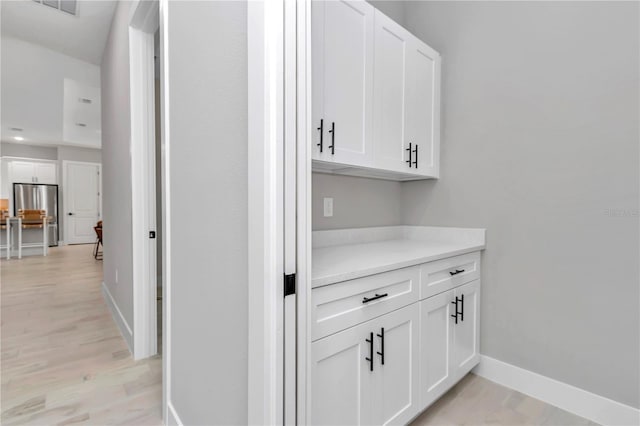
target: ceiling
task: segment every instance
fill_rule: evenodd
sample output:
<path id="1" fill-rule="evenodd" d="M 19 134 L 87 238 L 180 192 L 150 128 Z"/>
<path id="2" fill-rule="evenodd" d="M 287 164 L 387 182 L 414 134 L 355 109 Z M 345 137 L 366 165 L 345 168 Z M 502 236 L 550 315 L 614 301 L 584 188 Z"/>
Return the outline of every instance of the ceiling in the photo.
<path id="1" fill-rule="evenodd" d="M 100 64 L 117 2 L 109 1 L 81 0 L 77 2 L 76 16 L 71 15 L 42 4 L 37 3 L 32 0 L 1 1 L 1 16 L 0 27 L 3 36 L 7 35 L 49 48 L 56 51 L 96 65 Z"/>

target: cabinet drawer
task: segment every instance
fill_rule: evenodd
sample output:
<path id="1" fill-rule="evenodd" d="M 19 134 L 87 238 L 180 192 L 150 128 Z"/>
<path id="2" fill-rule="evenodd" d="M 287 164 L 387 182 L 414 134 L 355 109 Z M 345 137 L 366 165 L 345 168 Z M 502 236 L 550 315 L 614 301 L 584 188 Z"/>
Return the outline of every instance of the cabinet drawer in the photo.
<path id="1" fill-rule="evenodd" d="M 434 295 L 474 280 L 480 278 L 480 252 L 474 252 L 472 253 L 448 258 L 437 261 L 424 264 L 421 267 L 421 280 L 420 299 L 424 299 Z"/>
<path id="2" fill-rule="evenodd" d="M 419 296 L 420 266 L 414 266 L 317 288 L 312 290 L 312 341 L 384 314 L 417 301 Z"/>

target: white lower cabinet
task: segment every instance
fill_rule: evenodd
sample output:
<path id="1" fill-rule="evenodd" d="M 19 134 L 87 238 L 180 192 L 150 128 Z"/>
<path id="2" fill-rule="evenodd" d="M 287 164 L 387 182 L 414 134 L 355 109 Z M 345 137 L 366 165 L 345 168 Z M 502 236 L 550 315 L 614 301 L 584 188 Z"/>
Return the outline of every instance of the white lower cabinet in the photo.
<path id="1" fill-rule="evenodd" d="M 426 299 L 420 302 L 420 322 L 421 326 L 420 339 L 421 352 L 420 379 L 421 403 L 425 407 L 431 404 L 472 369 L 479 361 L 478 345 L 479 341 L 479 302 L 480 280 L 472 282 Z"/>
<path id="2" fill-rule="evenodd" d="M 311 343 L 311 425 L 377 425 L 406 424 L 430 405 L 472 369 L 479 362 L 479 322 L 480 280 L 466 281 L 473 276 L 479 276 L 479 253 L 467 255 L 424 264 L 419 267 L 422 272 L 418 279 L 415 275 L 416 266 L 335 284 L 315 290 L 312 296 L 316 312 L 315 321 L 322 323 L 337 315 L 343 328 L 339 331 L 334 327 L 323 328 L 315 323 L 316 335 L 323 336 Z M 429 296 L 419 301 L 411 297 L 404 299 L 401 295 L 413 295 L 419 286 L 418 281 L 431 278 L 437 274 L 460 277 L 450 281 L 451 288 L 436 294 L 426 292 Z M 361 304 L 376 318 L 362 314 L 346 315 L 347 311 L 361 312 Z M 368 298 L 373 291 L 379 307 L 374 310 Z M 402 307 L 390 302 L 395 297 L 407 304 Z M 473 270 L 473 274 L 463 276 L 462 269 Z M 399 290 L 394 293 L 390 283 L 396 282 Z M 383 298 L 381 286 L 386 286 Z"/>
<path id="3" fill-rule="evenodd" d="M 312 344 L 312 402 L 311 413 L 312 425 L 334 425 L 405 424 L 419 412 L 419 391 L 418 384 L 419 348 L 417 344 L 419 329 L 419 306 L 415 303 L 406 307 L 321 339 Z"/>

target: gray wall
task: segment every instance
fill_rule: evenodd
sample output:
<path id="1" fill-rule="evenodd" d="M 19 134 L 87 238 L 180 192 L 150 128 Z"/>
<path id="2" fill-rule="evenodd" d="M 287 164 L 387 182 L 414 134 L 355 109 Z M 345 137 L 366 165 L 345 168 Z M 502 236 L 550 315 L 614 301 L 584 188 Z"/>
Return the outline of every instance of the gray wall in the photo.
<path id="1" fill-rule="evenodd" d="M 129 326 L 133 331 L 133 295 L 131 199 L 132 194 L 130 147 L 129 50 L 128 26 L 130 2 L 124 1 L 118 3 L 105 49 L 101 66 L 102 120 L 102 145 L 103 177 L 104 281 L 106 286 L 111 293 Z M 126 336 L 131 349 L 133 336 Z"/>
<path id="2" fill-rule="evenodd" d="M 48 147 L 17 144 L 5 142 L 0 142 L 0 155 L 11 157 L 19 157 L 37 159 L 57 160 L 58 159 L 56 147 Z"/>
<path id="3" fill-rule="evenodd" d="M 639 322 L 639 126 L 639 12 L 637 3 L 607 2 L 469 2 L 407 2 L 407 27 L 443 54 L 441 180 L 403 184 L 404 223 L 487 228 L 487 248 L 483 260 L 481 353 L 635 407 L 639 407 Z"/>
<path id="4" fill-rule="evenodd" d="M 214 2 L 186 1 L 169 3 L 168 9 L 170 110 L 169 171 L 170 204 L 166 205 L 171 215 L 166 218 L 170 226 L 171 269 L 170 273 L 171 327 L 171 400 L 184 425 L 247 424 L 248 277 L 247 150 L 247 6 L 245 2 Z M 206 49 L 194 49 L 194 40 L 205 45 Z"/>
<path id="5" fill-rule="evenodd" d="M 400 24 L 404 26 L 406 17 L 405 16 L 405 2 L 401 0 L 366 0 L 376 8 L 395 21 Z"/>
<path id="6" fill-rule="evenodd" d="M 398 182 L 343 176 L 314 173 L 312 183 L 313 187 L 312 196 L 312 229 L 316 230 L 398 225 L 402 224 L 402 184 Z M 323 217 L 323 201 L 324 197 L 333 197 L 334 207 L 333 217 Z"/>

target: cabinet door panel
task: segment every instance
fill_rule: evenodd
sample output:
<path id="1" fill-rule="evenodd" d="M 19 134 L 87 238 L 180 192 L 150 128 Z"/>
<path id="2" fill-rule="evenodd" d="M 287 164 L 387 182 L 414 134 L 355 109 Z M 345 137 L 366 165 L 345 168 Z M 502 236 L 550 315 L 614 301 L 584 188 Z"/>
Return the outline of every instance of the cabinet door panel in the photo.
<path id="1" fill-rule="evenodd" d="M 373 420 L 372 411 L 372 394 L 374 387 L 373 381 L 376 371 L 370 371 L 370 363 L 364 359 L 370 355 L 370 343 L 366 342 L 372 330 L 371 321 L 358 326 L 354 327 L 312 343 L 312 364 L 311 369 L 312 391 L 311 423 L 321 425 L 363 425 L 372 424 Z"/>
<path id="2" fill-rule="evenodd" d="M 478 363 L 479 359 L 479 314 L 480 292 L 480 281 L 478 280 L 459 287 L 455 290 L 456 296 L 460 298 L 464 297 L 463 307 L 464 317 L 454 327 L 454 354 L 456 373 L 457 377 L 462 377 Z"/>
<path id="3" fill-rule="evenodd" d="M 373 56 L 373 7 L 364 1 L 339 1 L 314 2 L 312 6 L 314 30 L 312 35 L 315 52 L 313 57 L 314 101 L 314 114 L 316 127 L 320 126 L 320 118 L 324 123 L 324 145 L 322 154 L 314 145 L 314 158 L 333 162 L 371 166 L 371 140 Z M 333 155 L 329 147 L 333 140 L 335 144 Z M 336 130 L 331 134 L 332 125 Z M 315 136 L 319 138 L 319 131 Z"/>
<path id="4" fill-rule="evenodd" d="M 57 168 L 55 164 L 49 163 L 35 163 L 35 174 L 37 183 L 48 184 L 57 184 Z"/>
<path id="5" fill-rule="evenodd" d="M 407 97 L 406 141 L 418 146 L 418 155 L 417 173 L 438 177 L 439 173 L 439 154 L 440 68 L 440 55 L 428 46 L 416 38 L 412 38 L 412 42 L 408 54 L 408 67 L 409 75 L 407 79 L 408 88 Z"/>
<path id="6" fill-rule="evenodd" d="M 415 416 L 419 410 L 419 389 L 418 385 L 419 357 L 419 308 L 417 303 L 386 315 L 377 320 L 379 328 L 375 331 L 378 344 L 376 352 L 384 352 L 384 365 L 381 364 L 381 355 L 376 355 L 376 360 L 380 361 L 378 377 L 379 402 L 373 408 L 379 411 L 375 424 L 405 424 Z M 381 331 L 384 327 L 384 351 L 382 351 L 382 344 Z"/>
<path id="7" fill-rule="evenodd" d="M 34 163 L 28 162 L 18 161 L 14 161 L 10 163 L 9 170 L 9 178 L 12 183 L 35 183 L 35 167 Z"/>
<path id="8" fill-rule="evenodd" d="M 409 171 L 409 164 L 404 161 L 409 156 L 405 150 L 408 146 L 405 142 L 405 117 L 407 62 L 408 39 L 412 37 L 405 29 L 380 12 L 376 11 L 375 16 L 374 42 L 375 54 L 374 77 L 374 156 L 376 167 L 392 170 Z"/>
<path id="9" fill-rule="evenodd" d="M 420 305 L 421 327 L 420 337 L 421 353 L 421 372 L 420 383 L 421 401 L 423 406 L 428 405 L 445 392 L 453 382 L 453 366 L 451 361 L 453 345 L 452 315 L 455 311 L 454 306 L 451 302 L 454 300 L 454 289 L 422 301 Z"/>

